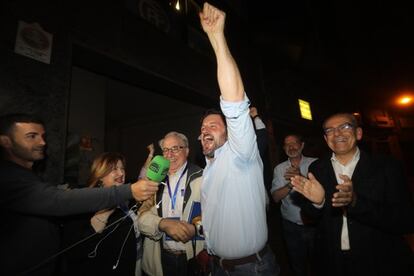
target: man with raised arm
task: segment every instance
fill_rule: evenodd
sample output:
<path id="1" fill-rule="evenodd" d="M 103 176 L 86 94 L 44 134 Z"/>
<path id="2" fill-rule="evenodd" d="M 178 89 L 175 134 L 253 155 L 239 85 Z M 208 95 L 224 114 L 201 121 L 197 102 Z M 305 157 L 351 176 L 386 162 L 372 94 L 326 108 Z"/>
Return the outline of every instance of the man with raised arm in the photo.
<path id="1" fill-rule="evenodd" d="M 216 56 L 218 81 L 221 93 L 220 103 L 223 114 L 219 112 L 208 112 L 202 119 L 200 140 L 207 164 L 203 174 L 202 192 L 201 196 L 203 231 L 208 251 L 213 256 L 212 275 L 278 275 L 279 270 L 272 252 L 267 245 L 267 233 L 265 201 L 265 188 L 263 184 L 263 166 L 257 146 L 255 131 L 249 115 L 249 101 L 245 93 L 241 76 L 235 61 L 230 52 L 224 35 L 225 13 L 206 2 L 200 15 L 201 24 L 208 37 Z"/>

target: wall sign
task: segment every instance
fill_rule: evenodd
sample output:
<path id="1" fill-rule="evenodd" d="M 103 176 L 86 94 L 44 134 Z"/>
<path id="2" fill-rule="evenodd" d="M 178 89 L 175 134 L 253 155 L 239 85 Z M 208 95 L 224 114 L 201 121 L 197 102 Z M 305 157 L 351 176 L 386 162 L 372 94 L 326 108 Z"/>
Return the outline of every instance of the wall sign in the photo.
<path id="1" fill-rule="evenodd" d="M 37 23 L 29 24 L 23 21 L 19 21 L 18 26 L 16 38 L 15 49 L 14 48 L 15 53 L 31 58 L 44 63 L 50 64 L 51 53 L 52 47 L 53 35 L 47 32 Z"/>

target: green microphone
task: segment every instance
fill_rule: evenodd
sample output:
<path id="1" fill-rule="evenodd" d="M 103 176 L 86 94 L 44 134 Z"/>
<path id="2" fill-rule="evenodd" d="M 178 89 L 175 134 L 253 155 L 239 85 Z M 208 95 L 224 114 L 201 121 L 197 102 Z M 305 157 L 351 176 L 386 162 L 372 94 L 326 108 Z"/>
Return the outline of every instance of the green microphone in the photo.
<path id="1" fill-rule="evenodd" d="M 170 166 L 170 161 L 162 156 L 160 155 L 156 155 L 152 160 L 147 170 L 147 171 L 146 175 L 148 179 L 155 182 L 159 182 L 163 181 L 167 174 Z"/>

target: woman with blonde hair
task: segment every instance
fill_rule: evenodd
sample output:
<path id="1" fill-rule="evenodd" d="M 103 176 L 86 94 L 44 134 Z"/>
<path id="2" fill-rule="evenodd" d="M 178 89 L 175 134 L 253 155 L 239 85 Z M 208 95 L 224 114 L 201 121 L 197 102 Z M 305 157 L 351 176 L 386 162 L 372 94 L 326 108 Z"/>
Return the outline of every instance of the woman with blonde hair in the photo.
<path id="1" fill-rule="evenodd" d="M 89 275 L 110 275 L 141 275 L 142 240 L 136 222 L 137 219 L 135 202 L 131 201 L 120 205 L 115 208 L 102 210 L 92 214 L 84 215 L 65 225 L 65 234 L 68 245 L 72 244 L 95 233 L 93 237 L 80 244 L 66 254 L 65 263 L 67 275 Z M 123 185 L 125 181 L 125 157 L 119 153 L 111 152 L 105 152 L 97 157 L 93 162 L 90 175 L 88 182 L 88 187 L 105 188 L 115 185 Z"/>

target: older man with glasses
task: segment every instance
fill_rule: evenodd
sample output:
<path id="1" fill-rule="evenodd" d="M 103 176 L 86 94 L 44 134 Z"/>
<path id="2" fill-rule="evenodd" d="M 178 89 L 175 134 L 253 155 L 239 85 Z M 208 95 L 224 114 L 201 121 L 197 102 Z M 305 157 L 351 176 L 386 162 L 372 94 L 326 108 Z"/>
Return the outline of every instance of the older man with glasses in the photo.
<path id="1" fill-rule="evenodd" d="M 311 201 L 303 209 L 318 221 L 317 237 L 315 243 L 315 254 L 318 260 L 316 275 L 356 276 L 361 275 L 414 275 L 414 257 L 402 235 L 414 232 L 414 209 L 411 201 L 406 179 L 400 165 L 390 157 L 369 154 L 359 149 L 357 142 L 362 139 L 363 131 L 352 114 L 340 113 L 331 116 L 323 123 L 324 137 L 329 147 L 333 151 L 332 155 L 318 160 L 310 165 L 308 177 L 300 176 L 293 176 L 291 180 L 295 190 L 307 197 Z"/>
<path id="2" fill-rule="evenodd" d="M 176 132 L 169 132 L 165 136 L 159 143 L 163 153 L 164 157 L 170 161 L 170 168 L 164 185 L 160 185 L 158 193 L 156 195 L 155 202 L 149 211 L 141 213 L 138 224 L 140 229 L 147 237 L 144 242 L 143 270 L 149 275 L 187 275 L 187 261 L 197 255 L 203 248 L 203 238 L 196 235 L 196 231 L 192 221 L 194 217 L 201 215 L 200 194 L 200 189 L 202 169 L 195 165 L 187 162 L 189 152 L 188 141 L 187 137 L 183 134 Z"/>

